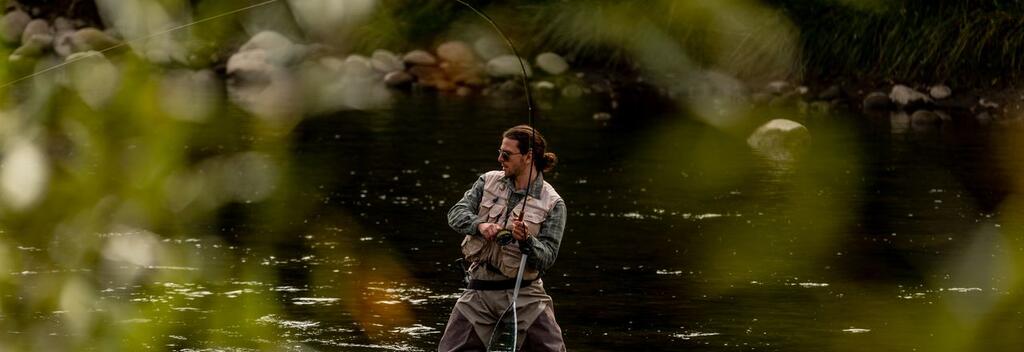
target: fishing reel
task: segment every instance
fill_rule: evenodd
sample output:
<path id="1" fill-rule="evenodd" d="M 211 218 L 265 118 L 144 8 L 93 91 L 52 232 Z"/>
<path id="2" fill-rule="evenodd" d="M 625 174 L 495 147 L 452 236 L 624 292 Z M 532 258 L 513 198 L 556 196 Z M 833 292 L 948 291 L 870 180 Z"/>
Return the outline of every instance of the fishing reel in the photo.
<path id="1" fill-rule="evenodd" d="M 511 231 L 507 229 L 501 229 L 496 235 L 496 240 L 499 245 L 504 246 L 513 243 L 515 239 Z"/>

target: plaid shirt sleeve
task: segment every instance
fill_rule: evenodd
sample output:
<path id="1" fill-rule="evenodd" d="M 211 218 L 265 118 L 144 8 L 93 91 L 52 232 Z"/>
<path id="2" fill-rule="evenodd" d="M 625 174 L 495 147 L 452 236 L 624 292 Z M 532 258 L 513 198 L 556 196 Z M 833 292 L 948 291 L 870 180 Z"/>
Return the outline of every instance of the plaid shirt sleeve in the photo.
<path id="1" fill-rule="evenodd" d="M 477 214 L 483 193 L 484 181 L 482 174 L 469 190 L 467 190 L 461 200 L 454 205 L 448 212 L 448 222 L 451 228 L 463 235 L 479 235 L 478 228 L 483 219 L 480 219 Z"/>
<path id="2" fill-rule="evenodd" d="M 549 212 L 548 217 L 542 224 L 539 232 L 536 237 L 531 237 L 527 240 L 520 243 L 520 250 L 528 255 L 527 263 L 542 272 L 544 272 L 552 266 L 556 259 L 565 228 L 566 220 L 566 207 L 563 200 L 558 200 L 551 211 Z"/>

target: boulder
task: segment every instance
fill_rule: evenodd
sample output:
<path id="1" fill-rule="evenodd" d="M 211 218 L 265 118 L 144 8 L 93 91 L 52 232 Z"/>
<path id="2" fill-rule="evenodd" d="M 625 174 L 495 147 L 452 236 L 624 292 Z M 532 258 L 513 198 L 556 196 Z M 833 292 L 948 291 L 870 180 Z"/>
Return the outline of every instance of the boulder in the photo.
<path id="1" fill-rule="evenodd" d="M 464 42 L 460 41 L 449 41 L 438 46 L 437 51 L 437 55 L 441 60 L 462 65 L 469 65 L 476 62 L 477 60 L 472 48 Z"/>
<path id="2" fill-rule="evenodd" d="M 934 85 L 929 90 L 929 94 L 932 98 L 936 100 L 940 100 L 945 99 L 951 96 L 952 91 L 949 86 L 943 85 Z"/>
<path id="3" fill-rule="evenodd" d="M 904 85 L 894 85 L 890 93 L 889 97 L 893 103 L 900 107 L 904 107 L 911 108 L 923 105 L 931 102 L 931 99 L 926 95 L 911 88 Z"/>
<path id="4" fill-rule="evenodd" d="M 880 92 L 873 92 L 864 97 L 863 104 L 863 110 L 866 112 L 878 112 L 887 110 L 892 107 L 892 102 L 888 95 L 884 93 Z"/>
<path id="5" fill-rule="evenodd" d="M 374 51 L 371 56 L 371 64 L 373 68 L 379 72 L 386 74 L 388 73 L 405 70 L 405 65 L 399 57 L 390 51 L 378 49 Z"/>
<path id="6" fill-rule="evenodd" d="M 522 76 L 524 67 L 525 67 L 527 77 L 532 77 L 532 70 L 528 62 L 524 59 L 509 55 L 502 55 L 487 62 L 486 69 L 487 73 L 493 77 Z"/>
<path id="7" fill-rule="evenodd" d="M 94 51 L 104 50 L 120 44 L 120 41 L 104 32 L 92 27 L 87 27 L 78 30 L 72 34 L 71 39 L 72 46 L 75 52 Z"/>
<path id="8" fill-rule="evenodd" d="M 748 137 L 747 142 L 750 147 L 760 152 L 773 159 L 782 160 L 787 160 L 795 158 L 809 147 L 811 136 L 808 129 L 801 124 L 791 120 L 785 119 L 774 119 L 759 127 Z"/>
<path id="9" fill-rule="evenodd" d="M 48 23 L 42 19 L 36 19 L 31 21 L 27 24 L 21 37 L 21 41 L 23 44 L 33 40 L 42 46 L 47 46 L 51 45 L 53 38 L 53 33 Z"/>
<path id="10" fill-rule="evenodd" d="M 10 44 L 18 44 L 26 27 L 31 20 L 30 16 L 22 10 L 14 10 L 4 15 L 0 20 L 0 41 Z"/>
<path id="11" fill-rule="evenodd" d="M 402 59 L 406 64 L 413 65 L 428 66 L 432 66 L 437 64 L 437 59 L 433 55 L 426 51 L 422 50 L 415 50 L 405 54 Z"/>
<path id="12" fill-rule="evenodd" d="M 569 67 L 566 61 L 560 56 L 554 53 L 546 52 L 537 56 L 536 61 L 537 67 L 549 74 L 554 75 L 559 75 L 567 71 Z"/>

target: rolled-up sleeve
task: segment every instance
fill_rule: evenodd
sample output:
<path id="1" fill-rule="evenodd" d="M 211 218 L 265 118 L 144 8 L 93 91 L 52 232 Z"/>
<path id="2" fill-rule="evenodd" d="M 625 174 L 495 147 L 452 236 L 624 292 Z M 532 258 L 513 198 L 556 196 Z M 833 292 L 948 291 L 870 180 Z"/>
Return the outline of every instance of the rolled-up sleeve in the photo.
<path id="1" fill-rule="evenodd" d="M 547 271 L 555 262 L 563 235 L 566 223 L 566 207 L 564 201 L 558 200 L 551 211 L 549 212 L 548 217 L 542 224 L 540 230 L 536 236 L 522 242 L 520 245 L 521 250 L 528 255 L 527 263 L 542 272 Z"/>
<path id="2" fill-rule="evenodd" d="M 479 235 L 478 228 L 483 219 L 480 219 L 477 214 L 480 202 L 482 198 L 484 183 L 484 179 L 482 175 L 473 185 L 469 190 L 467 190 L 461 200 L 454 205 L 448 212 L 448 222 L 450 227 L 461 234 L 468 235 Z"/>

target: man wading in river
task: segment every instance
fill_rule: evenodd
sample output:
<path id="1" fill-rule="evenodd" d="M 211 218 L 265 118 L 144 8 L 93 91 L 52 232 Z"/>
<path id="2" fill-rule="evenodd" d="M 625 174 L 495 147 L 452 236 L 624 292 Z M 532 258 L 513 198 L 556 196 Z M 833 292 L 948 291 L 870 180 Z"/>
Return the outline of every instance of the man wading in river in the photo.
<path id="1" fill-rule="evenodd" d="M 516 344 L 524 351 L 565 351 L 561 330 L 555 319 L 551 297 L 546 294 L 540 277 L 555 261 L 565 226 L 566 210 L 564 202 L 552 186 L 543 180 L 543 171 L 550 171 L 558 161 L 555 153 L 545 153 L 546 143 L 543 136 L 524 124 L 504 131 L 498 157 L 502 170 L 484 173 L 447 214 L 449 223 L 454 230 L 466 235 L 462 243 L 462 252 L 468 264 L 469 287 L 457 301 L 440 342 L 438 351 L 484 351 L 500 315 L 510 306 L 521 257 L 525 253 L 527 260 L 516 305 L 519 335 Z M 499 244 L 498 235 L 502 229 L 510 230 L 515 241 L 505 245 Z M 525 209 L 520 203 L 527 194 L 529 188 Z"/>

